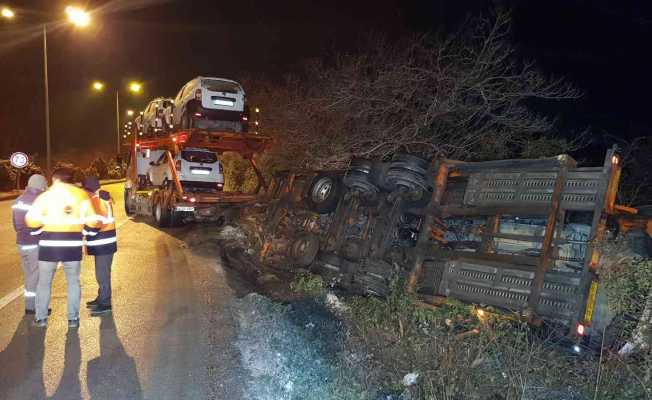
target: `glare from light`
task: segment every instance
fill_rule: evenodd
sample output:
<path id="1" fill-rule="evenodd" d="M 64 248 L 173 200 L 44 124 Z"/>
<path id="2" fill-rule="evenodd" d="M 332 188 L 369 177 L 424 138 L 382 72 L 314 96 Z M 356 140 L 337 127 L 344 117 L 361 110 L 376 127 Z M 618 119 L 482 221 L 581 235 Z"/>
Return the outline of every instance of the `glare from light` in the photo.
<path id="1" fill-rule="evenodd" d="M 127 110 L 127 112 L 126 112 L 129 117 L 130 115 L 130 117 L 134 115 L 134 111 L 132 110 Z"/>
<path id="2" fill-rule="evenodd" d="M 612 158 L 612 163 L 613 165 L 617 165 L 619 163 L 619 159 L 617 155 L 613 155 Z"/>
<path id="3" fill-rule="evenodd" d="M 69 22 L 78 27 L 82 28 L 87 27 L 90 23 L 90 17 L 89 13 L 82 9 L 78 7 L 72 6 L 67 6 L 65 10 Z"/>
<path id="4" fill-rule="evenodd" d="M 141 110 L 139 114 L 142 116 L 144 114 L 143 110 L 142 112 Z"/>
<path id="5" fill-rule="evenodd" d="M 14 11 L 7 7 L 3 7 L 0 12 L 0 16 L 7 19 L 12 19 L 16 16 L 15 15 Z"/>
<path id="6" fill-rule="evenodd" d="M 260 110 L 257 106 L 255 109 L 256 114 L 257 113 L 261 112 L 260 111 Z"/>
<path id="7" fill-rule="evenodd" d="M 573 345 L 573 347 L 572 348 L 575 353 L 580 353 L 581 351 L 581 349 L 579 345 Z"/>
<path id="8" fill-rule="evenodd" d="M 92 85 L 92 88 L 96 91 L 102 91 L 104 88 L 104 83 L 103 83 L 99 81 L 94 81 Z"/>
<path id="9" fill-rule="evenodd" d="M 138 82 L 131 82 L 129 85 L 129 91 L 130 91 L 137 94 L 141 92 L 142 88 L 142 84 Z"/>

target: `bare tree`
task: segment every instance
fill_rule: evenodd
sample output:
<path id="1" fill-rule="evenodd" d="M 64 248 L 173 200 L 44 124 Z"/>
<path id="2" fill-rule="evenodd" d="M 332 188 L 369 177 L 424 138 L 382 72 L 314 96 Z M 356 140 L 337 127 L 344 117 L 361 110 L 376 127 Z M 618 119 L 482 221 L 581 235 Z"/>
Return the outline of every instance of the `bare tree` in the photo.
<path id="1" fill-rule="evenodd" d="M 533 111 L 529 104 L 533 100 L 558 101 L 578 98 L 581 93 L 562 79 L 550 79 L 540 72 L 533 63 L 520 61 L 509 39 L 511 18 L 509 12 L 499 12 L 491 18 L 478 18 L 470 20 L 455 34 L 447 36 L 423 36 L 410 38 L 395 44 L 375 38 L 362 54 L 339 57 L 328 65 L 323 62 L 312 62 L 304 79 L 291 80 L 277 90 L 268 92 L 265 128 L 279 138 L 281 152 L 292 154 L 292 162 L 321 167 L 341 165 L 354 156 L 382 158 L 397 151 L 470 159 L 505 157 L 516 155 L 535 140 L 541 149 L 554 128 L 554 121 Z M 567 141 L 555 139 L 553 149 L 568 147 Z"/>

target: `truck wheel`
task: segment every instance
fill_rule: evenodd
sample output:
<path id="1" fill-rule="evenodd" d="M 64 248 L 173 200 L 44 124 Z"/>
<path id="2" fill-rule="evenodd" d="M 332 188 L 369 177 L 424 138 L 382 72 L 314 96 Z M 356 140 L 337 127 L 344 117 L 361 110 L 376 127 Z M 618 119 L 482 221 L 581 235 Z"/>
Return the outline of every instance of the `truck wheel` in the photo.
<path id="1" fill-rule="evenodd" d="M 399 153 L 393 157 L 385 177 L 386 185 L 395 190 L 401 186 L 406 188 L 411 191 L 423 190 L 427 189 L 427 181 L 428 161 L 419 157 L 408 154 Z"/>
<path id="2" fill-rule="evenodd" d="M 156 223 L 158 227 L 169 227 L 171 222 L 171 214 L 169 208 L 165 205 L 160 197 L 155 200 L 154 209 L 154 218 Z"/>
<path id="3" fill-rule="evenodd" d="M 320 173 L 313 179 L 308 192 L 308 203 L 311 209 L 321 214 L 326 214 L 335 210 L 339 201 L 341 192 L 341 185 L 337 177 L 331 174 Z"/>
<path id="4" fill-rule="evenodd" d="M 312 264 L 316 257 L 319 249 L 319 239 L 313 234 L 308 233 L 301 236 L 294 241 L 291 248 L 291 255 L 295 263 L 300 267 L 306 267 Z"/>

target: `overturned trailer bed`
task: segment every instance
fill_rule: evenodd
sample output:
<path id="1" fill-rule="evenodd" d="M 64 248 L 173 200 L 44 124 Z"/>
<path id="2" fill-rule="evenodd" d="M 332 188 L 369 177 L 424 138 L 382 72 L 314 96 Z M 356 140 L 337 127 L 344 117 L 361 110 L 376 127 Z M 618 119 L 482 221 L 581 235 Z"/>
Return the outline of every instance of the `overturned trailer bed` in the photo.
<path id="1" fill-rule="evenodd" d="M 607 219 L 614 211 L 620 173 L 619 157 L 610 149 L 600 167 L 579 167 L 568 155 L 536 160 L 504 160 L 473 163 L 441 159 L 430 162 L 408 155 L 397 155 L 389 163 L 354 159 L 347 171 L 288 171 L 278 174 L 267 192 L 270 201 L 265 230 L 265 242 L 261 254 L 262 261 L 279 254 L 289 256 L 295 264 L 308 266 L 348 290 L 386 296 L 393 280 L 403 277 L 408 281 L 408 289 L 424 299 L 450 298 L 517 312 L 536 324 L 545 321 L 564 328 L 570 337 L 577 339 L 602 331 L 608 320 L 604 302 L 596 301 L 600 295 L 597 269 L 601 241 L 605 239 Z"/>

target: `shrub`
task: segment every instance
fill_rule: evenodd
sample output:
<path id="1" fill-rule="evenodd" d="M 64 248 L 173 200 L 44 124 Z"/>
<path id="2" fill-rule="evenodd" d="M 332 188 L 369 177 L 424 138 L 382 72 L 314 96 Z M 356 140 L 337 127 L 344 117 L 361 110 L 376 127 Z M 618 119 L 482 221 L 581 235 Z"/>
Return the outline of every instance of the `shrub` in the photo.
<path id="1" fill-rule="evenodd" d="M 326 286 L 321 276 L 317 275 L 307 274 L 300 274 L 290 285 L 291 290 L 297 293 L 304 294 L 312 296 L 318 296 L 324 293 Z"/>

